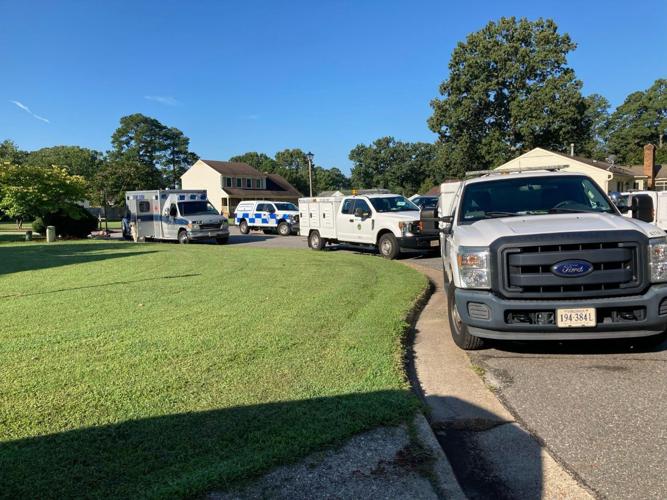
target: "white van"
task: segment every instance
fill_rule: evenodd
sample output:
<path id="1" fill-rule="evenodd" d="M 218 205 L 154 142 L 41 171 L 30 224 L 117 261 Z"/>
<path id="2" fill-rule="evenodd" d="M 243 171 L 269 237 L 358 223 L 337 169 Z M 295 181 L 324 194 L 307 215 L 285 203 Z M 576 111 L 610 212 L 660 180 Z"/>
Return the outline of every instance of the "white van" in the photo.
<path id="1" fill-rule="evenodd" d="M 128 209 L 129 223 L 129 229 L 132 237 L 136 240 L 152 239 L 159 240 L 175 240 L 182 244 L 194 240 L 214 239 L 219 243 L 226 243 L 229 237 L 228 220 L 217 211 L 208 200 L 206 190 L 146 190 L 144 191 L 126 191 L 126 204 Z"/>
<path id="2" fill-rule="evenodd" d="M 250 230 L 263 230 L 264 233 L 278 232 L 281 236 L 286 236 L 298 232 L 299 214 L 299 210 L 293 203 L 277 201 L 252 200 L 242 202 L 236 207 L 234 215 L 235 222 L 242 234 L 248 234 Z"/>

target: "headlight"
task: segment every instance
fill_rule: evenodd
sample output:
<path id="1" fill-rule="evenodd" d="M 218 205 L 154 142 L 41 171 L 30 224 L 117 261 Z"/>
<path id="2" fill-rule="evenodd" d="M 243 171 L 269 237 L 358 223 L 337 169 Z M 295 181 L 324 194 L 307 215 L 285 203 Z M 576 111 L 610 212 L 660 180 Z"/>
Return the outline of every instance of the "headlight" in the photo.
<path id="1" fill-rule="evenodd" d="M 188 224 L 188 226 L 194 231 L 198 231 L 200 228 L 199 224 L 193 223 Z"/>
<path id="2" fill-rule="evenodd" d="M 649 253 L 649 266 L 651 282 L 657 283 L 667 281 L 667 238 L 656 238 L 649 241 L 648 251 Z"/>
<path id="3" fill-rule="evenodd" d="M 460 279 L 462 288 L 470 288 L 487 289 L 491 288 L 490 266 L 489 249 L 484 247 L 462 247 L 458 248 L 457 261 Z"/>
<path id="4" fill-rule="evenodd" d="M 422 221 L 410 222 L 404 222 L 402 221 L 398 223 L 399 230 L 401 231 L 402 236 L 410 236 L 414 234 L 420 233 L 422 229 Z"/>

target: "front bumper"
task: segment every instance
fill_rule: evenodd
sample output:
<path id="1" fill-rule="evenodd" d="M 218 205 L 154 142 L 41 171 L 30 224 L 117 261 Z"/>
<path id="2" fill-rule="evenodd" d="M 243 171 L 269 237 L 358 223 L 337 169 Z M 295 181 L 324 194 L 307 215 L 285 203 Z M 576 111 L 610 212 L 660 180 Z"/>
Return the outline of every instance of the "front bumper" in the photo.
<path id="1" fill-rule="evenodd" d="M 439 249 L 439 234 L 428 234 L 426 235 L 422 235 L 406 236 L 398 238 L 399 247 L 402 249 L 419 249 L 417 250 Z M 438 243 L 430 243 L 435 241 Z"/>
<path id="2" fill-rule="evenodd" d="M 213 229 L 195 230 L 197 231 L 189 230 L 187 231 L 188 237 L 192 240 L 218 238 L 224 238 L 229 237 L 229 229 L 227 225 L 219 229 Z"/>
<path id="3" fill-rule="evenodd" d="M 661 306 L 665 314 L 660 314 L 661 303 L 667 299 L 667 284 L 657 284 L 651 286 L 643 295 L 594 299 L 566 300 L 512 300 L 501 298 L 488 291 L 458 289 L 454 291 L 457 310 L 463 322 L 468 328 L 471 335 L 487 338 L 515 340 L 549 340 L 615 338 L 638 337 L 660 334 L 667 328 L 667 302 Z M 508 315 L 518 312 L 527 314 L 534 313 L 553 313 L 560 308 L 576 308 L 578 307 L 594 307 L 597 312 L 597 323 L 596 327 L 576 328 L 560 328 L 553 324 L 508 323 Z M 614 319 L 614 311 L 627 310 L 631 309 L 645 311 L 642 318 L 632 320 Z M 488 318 L 484 319 L 482 312 L 488 309 Z"/>

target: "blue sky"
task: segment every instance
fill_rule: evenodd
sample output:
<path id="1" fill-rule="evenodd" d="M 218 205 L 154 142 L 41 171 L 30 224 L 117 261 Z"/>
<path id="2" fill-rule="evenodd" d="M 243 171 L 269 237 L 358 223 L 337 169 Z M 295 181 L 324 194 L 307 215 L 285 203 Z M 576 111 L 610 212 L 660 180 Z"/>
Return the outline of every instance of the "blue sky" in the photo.
<path id="1" fill-rule="evenodd" d="M 275 152 L 288 147 L 298 147 L 316 154 L 316 163 L 349 171 L 348 153 L 352 147 L 388 134 L 405 141 L 431 141 L 435 138 L 425 125 L 430 112 L 429 101 L 436 96 L 439 83 L 447 77 L 447 66 L 452 49 L 465 35 L 502 16 L 550 17 L 580 45 L 568 60 L 584 84 L 585 93 L 600 93 L 618 106 L 629 92 L 647 88 L 656 78 L 667 77 L 667 1 L 659 0 L 639 2 L 607 1 L 333 1 L 116 1 L 112 2 L 0 0 L 0 139 L 9 138 L 25 149 L 72 143 L 105 151 L 120 117 L 137 111 L 155 117 L 167 125 L 178 127 L 191 139 L 191 149 L 206 159 L 223 159 L 247 151 Z"/>

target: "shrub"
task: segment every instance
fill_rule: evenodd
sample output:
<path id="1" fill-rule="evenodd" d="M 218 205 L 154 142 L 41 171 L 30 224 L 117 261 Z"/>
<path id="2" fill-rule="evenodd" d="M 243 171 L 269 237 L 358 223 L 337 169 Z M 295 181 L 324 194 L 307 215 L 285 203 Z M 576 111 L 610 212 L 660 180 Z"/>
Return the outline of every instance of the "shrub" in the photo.
<path id="1" fill-rule="evenodd" d="M 78 205 L 71 205 L 55 213 L 36 218 L 32 225 L 34 231 L 44 235 L 46 231 L 46 226 L 55 226 L 57 235 L 68 237 L 86 238 L 92 231 L 97 230 L 98 220 L 84 208 Z"/>

